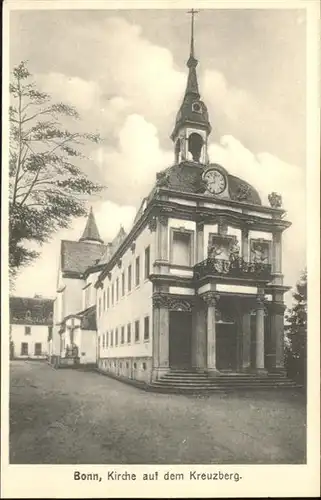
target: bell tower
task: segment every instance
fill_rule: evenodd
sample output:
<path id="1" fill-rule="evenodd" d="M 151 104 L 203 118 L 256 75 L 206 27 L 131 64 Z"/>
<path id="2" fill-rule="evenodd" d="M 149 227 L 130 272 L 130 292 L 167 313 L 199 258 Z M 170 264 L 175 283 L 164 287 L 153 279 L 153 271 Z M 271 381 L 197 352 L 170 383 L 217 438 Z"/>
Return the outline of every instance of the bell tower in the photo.
<path id="1" fill-rule="evenodd" d="M 209 163 L 208 156 L 208 137 L 211 131 L 211 127 L 206 106 L 202 100 L 199 91 L 196 69 L 198 62 L 194 54 L 194 16 L 199 12 L 192 9 L 187 13 L 191 14 L 191 32 L 190 55 L 187 62 L 188 72 L 187 83 L 183 101 L 177 114 L 174 129 L 171 135 L 171 138 L 174 144 L 175 158 L 175 163 L 180 163 L 184 161 L 189 161 L 205 165 Z"/>

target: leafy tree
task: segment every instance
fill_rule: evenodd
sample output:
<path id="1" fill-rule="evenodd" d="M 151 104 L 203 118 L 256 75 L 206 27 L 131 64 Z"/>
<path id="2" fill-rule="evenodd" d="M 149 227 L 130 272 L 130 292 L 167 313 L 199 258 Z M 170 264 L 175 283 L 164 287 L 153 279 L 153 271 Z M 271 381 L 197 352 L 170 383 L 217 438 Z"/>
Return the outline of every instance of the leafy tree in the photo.
<path id="1" fill-rule="evenodd" d="M 9 260 L 11 283 L 13 283 L 18 270 L 32 261 L 38 256 L 39 252 L 31 248 L 30 243 L 43 244 L 59 229 L 68 227 L 72 218 L 86 215 L 85 197 L 101 190 L 102 186 L 88 179 L 81 169 L 81 161 L 86 159 L 81 147 L 101 140 L 97 134 L 93 134 L 67 130 L 62 123 L 79 119 L 79 115 L 74 107 L 61 103 L 52 103 L 51 98 L 48 94 L 37 89 L 25 61 L 13 69 L 10 87 L 11 104 L 9 112 L 10 126 L 9 187 Z"/>
<path id="2" fill-rule="evenodd" d="M 289 344 L 286 351 L 286 363 L 289 376 L 296 379 L 304 384 L 306 381 L 306 369 L 307 347 L 307 272 L 305 269 L 301 275 L 300 279 L 296 285 L 296 289 L 293 293 L 293 307 L 288 310 L 286 316 L 286 326 L 285 331 L 289 340 Z"/>

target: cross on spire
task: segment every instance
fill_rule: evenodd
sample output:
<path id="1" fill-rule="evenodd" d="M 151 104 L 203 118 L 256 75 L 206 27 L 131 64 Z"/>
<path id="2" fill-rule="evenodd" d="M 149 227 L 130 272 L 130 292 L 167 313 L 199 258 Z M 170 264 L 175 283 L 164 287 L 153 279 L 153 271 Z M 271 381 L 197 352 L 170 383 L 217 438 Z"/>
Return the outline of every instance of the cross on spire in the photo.
<path id="1" fill-rule="evenodd" d="M 196 58 L 194 56 L 194 18 L 195 14 L 197 14 L 200 12 L 197 10 L 192 9 L 186 13 L 191 14 L 191 35 L 190 54 L 190 58 L 192 59 Z"/>

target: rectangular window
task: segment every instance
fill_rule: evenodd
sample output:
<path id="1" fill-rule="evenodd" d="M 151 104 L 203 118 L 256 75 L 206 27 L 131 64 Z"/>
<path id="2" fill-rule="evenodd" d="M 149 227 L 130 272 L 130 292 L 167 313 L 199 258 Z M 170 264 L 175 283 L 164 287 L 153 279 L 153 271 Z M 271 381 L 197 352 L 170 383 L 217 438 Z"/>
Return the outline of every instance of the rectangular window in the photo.
<path id="1" fill-rule="evenodd" d="M 144 339 L 145 341 L 149 340 L 149 334 L 150 336 L 149 329 L 149 316 L 146 316 L 144 319 Z"/>
<path id="2" fill-rule="evenodd" d="M 107 293 L 107 309 L 109 309 L 110 305 L 110 289 L 108 286 Z"/>
<path id="3" fill-rule="evenodd" d="M 25 335 L 31 335 L 31 327 L 29 326 L 25 326 Z"/>
<path id="4" fill-rule="evenodd" d="M 148 279 L 150 272 L 150 247 L 148 246 L 145 250 L 145 264 L 144 275 L 144 279 Z"/>
<path id="5" fill-rule="evenodd" d="M 115 346 L 118 346 L 118 328 L 116 328 L 115 331 Z"/>
<path id="6" fill-rule="evenodd" d="M 105 335 L 103 332 L 102 339 L 102 347 L 104 350 L 105 346 Z"/>
<path id="7" fill-rule="evenodd" d="M 28 343 L 21 343 L 21 355 L 28 355 Z"/>
<path id="8" fill-rule="evenodd" d="M 192 240 L 191 233 L 175 231 L 173 232 L 172 249 L 172 263 L 175 264 L 185 266 L 192 266 L 192 247 L 191 242 Z"/>
<path id="9" fill-rule="evenodd" d="M 52 338 L 53 331 L 53 327 L 52 326 L 48 326 L 48 340 L 49 342 Z"/>
<path id="10" fill-rule="evenodd" d="M 111 329 L 110 344 L 112 347 L 113 345 L 114 337 L 113 339 L 114 335 L 114 331 L 112 330 Z"/>
<path id="11" fill-rule="evenodd" d="M 119 278 L 117 278 L 116 283 L 116 302 L 120 301 L 119 300 Z"/>
<path id="12" fill-rule="evenodd" d="M 140 281 L 140 258 L 138 257 L 136 258 L 135 267 L 135 282 L 136 286 L 138 286 Z"/>
<path id="13" fill-rule="evenodd" d="M 123 297 L 125 294 L 125 274 L 123 271 L 122 276 L 122 290 L 121 292 Z"/>
<path id="14" fill-rule="evenodd" d="M 107 330 L 106 335 L 106 349 L 108 347 L 109 343 L 109 333 Z"/>
<path id="15" fill-rule="evenodd" d="M 132 267 L 133 266 L 129 265 L 128 270 L 128 292 L 132 291 L 131 290 L 132 284 Z"/>
<path id="16" fill-rule="evenodd" d="M 136 321 L 135 322 L 135 342 L 139 342 L 139 320 L 138 320 Z"/>
<path id="17" fill-rule="evenodd" d="M 100 318 L 101 314 L 101 298 L 99 298 L 98 307 L 98 315 Z"/>
<path id="18" fill-rule="evenodd" d="M 113 306 L 114 304 L 114 283 L 112 284 L 111 295 L 111 302 Z"/>
<path id="19" fill-rule="evenodd" d="M 106 310 L 106 292 L 104 289 L 103 298 L 103 310 Z"/>
<path id="20" fill-rule="evenodd" d="M 35 350 L 34 354 L 37 356 L 40 356 L 42 353 L 42 344 L 40 343 L 35 343 Z"/>
<path id="21" fill-rule="evenodd" d="M 131 341 L 131 326 L 130 322 L 127 326 L 127 341 L 130 345 Z"/>
<path id="22" fill-rule="evenodd" d="M 121 344 L 124 344 L 125 340 L 125 328 L 123 325 L 121 328 Z"/>

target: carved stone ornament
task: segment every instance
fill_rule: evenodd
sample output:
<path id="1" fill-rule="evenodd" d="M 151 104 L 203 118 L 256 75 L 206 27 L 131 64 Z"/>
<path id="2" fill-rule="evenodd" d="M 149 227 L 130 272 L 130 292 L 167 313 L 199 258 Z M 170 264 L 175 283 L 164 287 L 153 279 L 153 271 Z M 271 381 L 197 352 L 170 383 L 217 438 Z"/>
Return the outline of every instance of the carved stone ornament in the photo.
<path id="1" fill-rule="evenodd" d="M 136 245 L 136 243 L 134 242 L 132 243 L 130 248 L 132 253 L 136 252 L 135 251 Z"/>
<path id="2" fill-rule="evenodd" d="M 210 292 L 206 292 L 203 296 L 202 294 L 202 299 L 205 301 L 209 308 L 210 307 L 216 307 L 218 303 L 220 297 L 219 296 L 217 293 L 209 291 Z"/>
<path id="3" fill-rule="evenodd" d="M 173 297 L 167 294 L 163 293 L 158 293 L 153 295 L 153 306 L 156 308 L 165 308 L 171 311 L 181 311 L 192 312 L 192 306 L 189 301 L 181 299 L 177 297 Z"/>
<path id="4" fill-rule="evenodd" d="M 173 208 L 171 207 L 163 207 L 161 210 L 161 214 L 167 214 L 167 213 L 169 214 L 173 212 Z"/>
<path id="5" fill-rule="evenodd" d="M 157 225 L 157 220 L 154 216 L 153 218 L 149 220 L 148 226 L 150 231 L 152 232 L 156 231 Z"/>
<path id="6" fill-rule="evenodd" d="M 251 262 L 258 263 L 269 263 L 270 243 L 268 240 L 260 239 L 253 239 L 252 238 L 250 247 L 251 257 Z"/>
<path id="7" fill-rule="evenodd" d="M 165 215 L 160 215 L 158 218 L 159 221 L 161 225 L 166 226 L 168 223 L 168 217 Z"/>
<path id="8" fill-rule="evenodd" d="M 248 199 L 250 194 L 250 188 L 248 185 L 241 183 L 243 184 L 240 184 L 236 193 L 236 199 L 239 201 L 243 201 Z"/>
<path id="9" fill-rule="evenodd" d="M 275 192 L 273 192 L 268 195 L 268 199 L 270 204 L 272 208 L 281 208 L 282 206 L 282 196 L 279 194 Z"/>
<path id="10" fill-rule="evenodd" d="M 118 268 L 121 268 L 122 264 L 121 258 L 120 260 L 118 260 L 117 264 Z"/>

